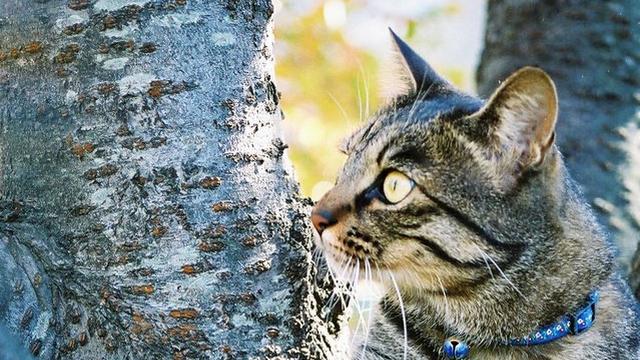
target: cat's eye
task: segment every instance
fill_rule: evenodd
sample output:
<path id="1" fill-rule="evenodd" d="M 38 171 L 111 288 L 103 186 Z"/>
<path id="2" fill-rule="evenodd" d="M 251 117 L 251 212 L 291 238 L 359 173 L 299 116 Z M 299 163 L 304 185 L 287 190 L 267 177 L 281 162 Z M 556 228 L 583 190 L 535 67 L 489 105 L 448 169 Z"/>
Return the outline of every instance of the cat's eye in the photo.
<path id="1" fill-rule="evenodd" d="M 398 171 L 390 171 L 386 176 L 384 180 L 382 188 L 383 194 L 387 201 L 393 204 L 397 203 L 403 200 L 412 190 L 414 186 L 414 182 L 404 174 Z"/>

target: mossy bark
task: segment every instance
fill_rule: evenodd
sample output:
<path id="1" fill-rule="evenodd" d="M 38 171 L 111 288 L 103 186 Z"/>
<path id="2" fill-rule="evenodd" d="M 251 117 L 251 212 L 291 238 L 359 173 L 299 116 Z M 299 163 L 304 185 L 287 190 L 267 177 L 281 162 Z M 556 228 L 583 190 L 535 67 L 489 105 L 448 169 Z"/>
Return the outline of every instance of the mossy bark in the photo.
<path id="1" fill-rule="evenodd" d="M 282 119 L 273 78 L 272 2 L 265 0 L 238 1 L 154 0 L 98 0 L 40 1 L 4 0 L 0 3 L 0 321 L 30 353 L 40 358 L 113 359 L 168 358 L 330 358 L 332 337 L 318 315 L 327 291 L 314 282 L 309 225 L 306 218 L 309 204 L 299 198 L 278 126 Z"/>
<path id="2" fill-rule="evenodd" d="M 489 0 L 485 44 L 477 75 L 480 92 L 486 96 L 505 77 L 520 66 L 535 65 L 544 68 L 555 80 L 559 94 L 560 109 L 557 133 L 557 140 L 571 174 L 581 185 L 586 197 L 597 212 L 600 221 L 618 247 L 623 271 L 628 271 L 640 239 L 640 122 L 638 115 L 640 108 L 640 8 L 635 0 L 599 1 L 573 0 Z M 640 284 L 640 255 L 636 255 L 630 274 L 632 285 L 636 290 Z"/>

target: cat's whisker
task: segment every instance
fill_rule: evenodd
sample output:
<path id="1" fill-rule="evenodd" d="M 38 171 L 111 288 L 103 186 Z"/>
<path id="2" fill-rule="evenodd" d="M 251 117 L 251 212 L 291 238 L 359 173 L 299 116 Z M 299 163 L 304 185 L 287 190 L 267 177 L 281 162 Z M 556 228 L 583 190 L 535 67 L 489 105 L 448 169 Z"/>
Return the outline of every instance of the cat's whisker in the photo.
<path id="1" fill-rule="evenodd" d="M 331 267 L 332 266 L 327 266 L 328 274 L 328 275 L 334 282 L 334 284 L 336 279 L 334 271 Z"/>
<path id="2" fill-rule="evenodd" d="M 358 101 L 359 117 L 359 121 L 361 122 L 365 121 L 364 120 L 363 114 L 364 115 L 362 100 L 362 96 L 359 82 L 357 82 L 356 85 L 357 95 Z"/>
<path id="3" fill-rule="evenodd" d="M 312 254 L 312 260 L 315 265 L 316 268 L 315 279 L 317 281 L 323 273 L 326 273 L 327 267 L 326 261 L 321 261 L 323 260 L 322 256 L 322 252 L 318 247 L 314 247 Z"/>
<path id="4" fill-rule="evenodd" d="M 356 263 L 354 269 L 355 269 L 355 273 L 352 280 L 352 281 L 349 282 L 353 285 L 357 283 L 360 275 L 360 263 L 359 258 L 356 258 Z M 353 287 L 352 285 L 352 289 L 353 291 Z"/>
<path id="5" fill-rule="evenodd" d="M 423 92 L 419 92 L 419 93 L 415 98 L 409 111 L 408 118 L 409 120 L 413 120 L 413 116 L 415 115 L 415 112 L 418 107 L 417 105 L 423 100 L 429 92 L 433 86 L 433 84 L 431 84 L 427 89 L 427 91 Z"/>
<path id="6" fill-rule="evenodd" d="M 339 282 L 334 271 L 331 267 L 332 266 L 327 266 L 327 273 L 331 280 L 333 281 L 334 285 L 338 286 L 339 284 Z"/>
<path id="7" fill-rule="evenodd" d="M 369 87 L 368 81 L 365 77 L 365 115 L 367 119 L 370 115 L 370 106 Z"/>
<path id="8" fill-rule="evenodd" d="M 350 274 L 355 270 L 351 268 L 351 263 L 353 259 L 352 257 L 347 257 L 343 259 L 338 267 L 340 269 L 340 273 L 339 273 L 334 281 L 337 287 L 339 287 L 342 291 L 341 295 L 348 295 L 349 289 L 348 291 L 348 286 L 350 281 L 344 279 L 350 279 Z"/>
<path id="9" fill-rule="evenodd" d="M 483 251 L 478 245 L 474 244 L 474 245 L 478 251 L 486 256 L 487 256 L 488 260 L 493 264 L 504 279 L 522 298 L 526 300 L 526 298 L 518 288 L 513 283 L 506 275 L 499 266 L 490 255 Z"/>
<path id="10" fill-rule="evenodd" d="M 350 270 L 345 272 L 340 276 L 344 276 L 343 279 L 350 279 L 342 283 L 343 289 L 343 293 L 341 299 L 342 304 L 343 308 L 347 309 L 347 303 L 345 297 L 353 301 L 356 301 L 353 290 L 353 285 L 358 275 L 358 270 L 359 264 L 357 263 L 351 266 L 351 262 L 355 258 L 349 257 L 347 264 L 346 270 Z"/>
<path id="11" fill-rule="evenodd" d="M 332 267 L 327 264 L 327 267 L 328 273 L 336 288 L 337 287 L 341 287 L 343 283 L 341 280 L 341 276 L 343 275 L 344 271 L 344 264 L 347 259 L 343 259 L 339 264 L 337 267 L 337 269 L 333 269 Z M 340 277 L 335 271 L 337 270 L 341 271 L 340 272 Z"/>
<path id="12" fill-rule="evenodd" d="M 336 105 L 341 113 L 345 121 L 351 125 L 352 125 L 352 120 L 348 115 L 345 109 L 342 105 L 337 98 L 335 98 L 332 94 L 328 92 L 327 94 Z"/>
<path id="13" fill-rule="evenodd" d="M 357 335 L 357 329 L 359 328 L 363 318 L 363 312 L 358 299 L 352 288 L 351 296 L 352 294 L 351 298 L 353 301 L 354 306 L 358 314 L 358 319 L 356 327 L 356 332 L 354 332 L 354 336 L 352 338 L 352 344 L 355 338 L 355 335 Z M 358 258 L 356 258 L 355 272 L 354 279 L 351 284 L 355 284 L 357 279 L 359 278 L 359 275 L 360 263 Z M 362 331 L 366 331 L 366 328 L 365 330 Z M 364 323 L 363 326 L 364 328 Z"/>
<path id="14" fill-rule="evenodd" d="M 362 320 L 363 319 L 359 316 L 357 321 L 356 326 L 353 332 L 351 339 L 351 343 L 350 347 L 354 349 L 355 349 L 355 346 L 354 345 L 356 341 L 358 333 L 361 327 L 364 327 Z M 363 328 L 363 332 L 365 331 Z"/>
<path id="15" fill-rule="evenodd" d="M 420 97 L 418 95 L 413 101 L 408 113 L 408 120 L 412 120 L 413 115 L 419 101 Z"/>
<path id="16" fill-rule="evenodd" d="M 325 321 L 328 320 L 328 317 L 331 312 L 336 304 L 337 304 L 339 297 L 333 292 L 330 297 L 323 309 L 323 310 Z"/>
<path id="17" fill-rule="evenodd" d="M 357 338 L 358 330 L 359 332 L 362 323 L 361 320 L 361 318 L 358 318 L 355 329 L 354 328 L 353 333 L 351 339 L 351 343 L 350 348 L 355 349 L 355 347 L 354 345 Z"/>
<path id="18" fill-rule="evenodd" d="M 443 295 L 445 306 L 445 317 L 448 318 L 449 314 L 449 305 L 448 300 L 444 286 L 442 281 L 440 277 L 437 273 L 434 273 L 438 282 Z"/>
<path id="19" fill-rule="evenodd" d="M 489 264 L 486 256 L 484 252 L 482 251 L 480 251 L 480 253 L 483 258 L 485 264 L 491 276 L 492 280 L 495 280 L 495 278 L 492 270 L 490 265 Z M 477 248 L 477 245 L 476 246 Z"/>
<path id="20" fill-rule="evenodd" d="M 421 92 L 422 93 L 424 94 L 423 97 L 429 94 L 431 90 L 436 84 L 436 82 L 432 82 L 427 88 L 425 91 Z"/>
<path id="21" fill-rule="evenodd" d="M 403 334 L 404 338 L 403 343 L 403 360 L 407 360 L 408 350 L 408 336 L 406 316 L 403 302 L 400 290 L 395 279 L 391 270 L 387 266 L 387 273 L 391 280 L 395 290 L 397 297 L 398 297 L 402 320 L 403 326 Z"/>
<path id="22" fill-rule="evenodd" d="M 349 284 L 353 283 L 352 278 L 355 274 L 356 268 L 352 266 L 352 261 L 355 259 L 349 255 L 343 262 L 343 265 L 340 266 L 341 270 L 338 281 L 340 285 L 343 290 L 343 295 L 347 295 L 351 298 L 351 292 L 349 288 Z M 347 264 L 344 264 L 345 260 Z"/>
<path id="23" fill-rule="evenodd" d="M 350 273 L 354 270 L 348 271 L 350 270 L 351 262 L 353 258 L 349 256 L 345 261 L 344 259 L 341 265 L 340 264 L 341 271 L 339 275 L 339 279 L 338 279 L 343 286 L 345 283 L 343 279 L 344 279 L 348 278 L 346 277 L 347 273 Z M 346 261 L 346 264 L 343 263 Z"/>
<path id="24" fill-rule="evenodd" d="M 369 305 L 368 311 L 366 331 L 362 349 L 363 359 L 365 353 L 371 329 L 372 313 L 373 308 L 371 304 L 367 304 Z M 372 278 L 371 269 L 368 257 L 365 257 L 365 280 L 371 282 Z"/>
<path id="25" fill-rule="evenodd" d="M 348 295 L 345 284 L 342 280 L 345 273 L 349 267 L 352 259 L 351 256 L 343 259 L 340 263 L 338 267 L 340 270 L 340 280 L 333 271 L 330 266 L 327 266 L 329 276 L 330 276 L 334 284 L 334 287 L 330 296 L 324 308 L 326 312 L 325 316 L 325 320 L 331 312 L 335 305 L 339 302 L 343 305 L 343 308 L 346 308 L 346 301 L 343 296 Z"/>
<path id="26" fill-rule="evenodd" d="M 368 118 L 370 113 L 369 88 L 368 76 L 366 74 L 365 69 L 363 65 L 359 59 L 357 59 L 357 62 L 359 66 L 360 75 L 362 78 L 364 87 L 365 97 L 365 118 Z"/>
<path id="27" fill-rule="evenodd" d="M 408 118 L 410 121 L 413 120 L 413 116 L 415 115 L 415 112 L 418 107 L 417 105 L 423 100 L 425 99 L 435 84 L 435 82 L 429 85 L 425 91 L 422 91 L 422 89 L 418 89 L 416 97 L 414 99 L 411 107 L 408 114 Z"/>
<path id="28" fill-rule="evenodd" d="M 365 335 L 368 333 L 368 329 L 367 329 L 363 320 L 363 312 L 358 299 L 354 291 L 352 298 L 354 301 L 354 305 L 358 313 L 358 318 L 352 339 L 351 344 L 352 342 L 352 347 L 357 335 L 359 329 L 361 326 Z M 356 263 L 355 274 L 353 284 L 357 282 L 359 275 L 359 259 L 356 259 Z M 366 267 L 365 269 L 365 279 L 366 277 Z"/>

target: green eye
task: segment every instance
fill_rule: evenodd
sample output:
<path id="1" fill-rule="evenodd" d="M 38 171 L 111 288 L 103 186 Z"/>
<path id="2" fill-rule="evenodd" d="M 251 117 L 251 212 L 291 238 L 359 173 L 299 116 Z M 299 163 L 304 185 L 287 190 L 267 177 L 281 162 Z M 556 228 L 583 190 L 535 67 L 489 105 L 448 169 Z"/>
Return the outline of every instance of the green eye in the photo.
<path id="1" fill-rule="evenodd" d="M 383 194 L 388 201 L 394 204 L 399 202 L 403 200 L 412 190 L 414 186 L 414 182 L 412 180 L 402 173 L 397 171 L 393 171 L 388 173 L 384 180 L 383 185 Z"/>

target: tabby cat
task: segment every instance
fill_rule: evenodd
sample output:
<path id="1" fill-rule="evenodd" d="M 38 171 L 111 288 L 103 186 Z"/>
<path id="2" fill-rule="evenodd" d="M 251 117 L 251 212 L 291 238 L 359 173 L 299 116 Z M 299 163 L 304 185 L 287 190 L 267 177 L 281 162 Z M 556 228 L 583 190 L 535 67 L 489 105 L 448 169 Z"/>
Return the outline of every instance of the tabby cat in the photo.
<path id="1" fill-rule="evenodd" d="M 395 99 L 348 139 L 342 150 L 349 156 L 333 188 L 316 204 L 310 217 L 318 233 L 317 242 L 334 272 L 348 273 L 358 266 L 361 280 L 366 273 L 377 275 L 386 291 L 366 336 L 361 336 L 352 351 L 353 359 L 587 359 L 640 359 L 638 307 L 626 284 L 614 270 L 614 253 L 568 172 L 554 141 L 558 105 L 555 84 L 541 68 L 524 67 L 506 79 L 486 102 L 461 92 L 439 76 L 412 49 L 392 32 L 395 44 L 413 89 Z"/>

